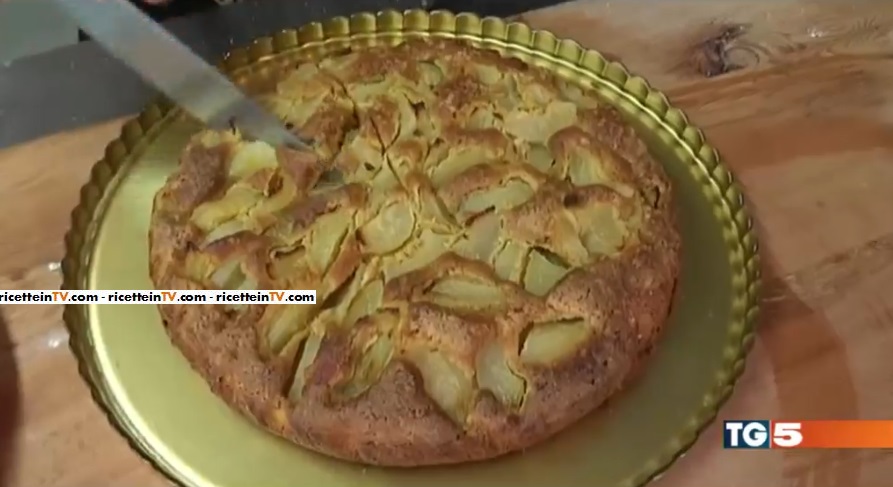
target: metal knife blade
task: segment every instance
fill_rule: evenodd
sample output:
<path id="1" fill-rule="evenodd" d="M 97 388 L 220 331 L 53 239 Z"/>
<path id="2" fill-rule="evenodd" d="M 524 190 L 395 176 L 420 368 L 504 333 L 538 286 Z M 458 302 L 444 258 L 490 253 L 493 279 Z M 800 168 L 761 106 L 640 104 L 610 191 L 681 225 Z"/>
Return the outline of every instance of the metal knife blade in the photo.
<path id="1" fill-rule="evenodd" d="M 97 43 L 188 112 L 211 127 L 221 129 L 233 125 L 247 135 L 277 146 L 282 145 L 302 150 L 311 150 L 307 143 L 284 128 L 281 121 L 247 96 L 215 68 L 206 62 L 158 24 L 126 0 L 53 0 L 59 9 L 73 18 Z M 332 174 L 324 174 L 323 179 L 331 178 Z"/>

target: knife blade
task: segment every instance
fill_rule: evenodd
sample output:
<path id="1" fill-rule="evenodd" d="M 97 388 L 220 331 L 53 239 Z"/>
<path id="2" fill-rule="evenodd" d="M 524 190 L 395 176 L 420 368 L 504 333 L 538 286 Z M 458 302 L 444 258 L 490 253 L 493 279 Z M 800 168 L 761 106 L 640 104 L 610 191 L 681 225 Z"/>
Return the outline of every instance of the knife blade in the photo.
<path id="1" fill-rule="evenodd" d="M 186 111 L 212 128 L 221 129 L 234 126 L 247 135 L 276 146 L 286 146 L 300 150 L 312 150 L 308 143 L 286 129 L 281 121 L 243 93 L 239 88 L 165 29 L 126 0 L 53 0 L 57 7 L 69 16 L 103 48 Z M 335 183 L 341 176 L 334 171 L 324 171 L 321 179 Z"/>

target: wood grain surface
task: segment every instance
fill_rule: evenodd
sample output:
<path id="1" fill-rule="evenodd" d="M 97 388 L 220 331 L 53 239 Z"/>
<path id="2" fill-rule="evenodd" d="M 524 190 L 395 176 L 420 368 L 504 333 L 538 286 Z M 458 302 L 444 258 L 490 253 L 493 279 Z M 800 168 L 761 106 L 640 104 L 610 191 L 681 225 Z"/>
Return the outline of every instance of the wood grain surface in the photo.
<path id="1" fill-rule="evenodd" d="M 760 0 L 602 0 L 582 1 L 524 15 L 524 20 L 622 60 L 631 70 L 647 78 L 698 124 L 738 176 L 750 201 L 762 239 L 766 277 L 764 314 L 746 372 L 719 418 L 893 418 L 893 73 L 893 2 L 882 0 L 850 1 Z M 0 337 L 0 475 L 0 484 L 21 487 L 90 487 L 98 485 L 162 486 L 167 482 L 146 465 L 106 422 L 77 373 L 58 306 L 2 306 L 3 333 Z M 63 234 L 90 167 L 119 129 L 118 121 L 0 151 L 0 288 L 45 289 L 58 287 Z M 662 487 L 888 487 L 893 477 L 893 451 L 723 451 L 720 428 L 715 422 L 687 455 L 653 484 Z"/>

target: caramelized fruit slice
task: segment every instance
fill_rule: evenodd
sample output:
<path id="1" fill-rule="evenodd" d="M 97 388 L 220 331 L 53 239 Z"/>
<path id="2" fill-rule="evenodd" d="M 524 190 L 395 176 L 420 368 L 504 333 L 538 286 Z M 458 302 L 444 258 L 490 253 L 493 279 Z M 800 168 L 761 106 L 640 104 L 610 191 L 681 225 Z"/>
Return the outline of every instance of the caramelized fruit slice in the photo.
<path id="1" fill-rule="evenodd" d="M 557 98 L 553 90 L 540 83 L 533 82 L 526 85 L 524 90 L 520 93 L 524 103 L 528 106 L 540 107 L 549 105 L 551 103 L 556 102 Z M 558 102 L 561 103 L 568 103 L 566 102 Z"/>
<path id="2" fill-rule="evenodd" d="M 421 78 L 424 83 L 431 87 L 438 85 L 444 78 L 444 73 L 437 65 L 431 62 L 423 61 L 418 64 L 418 67 L 421 74 Z"/>
<path id="3" fill-rule="evenodd" d="M 521 103 L 521 95 L 519 89 L 519 84 L 515 75 L 507 73 L 503 77 L 502 81 L 495 86 L 491 86 L 493 96 L 493 100 L 498 108 L 505 112 L 512 111 L 517 105 Z"/>
<path id="4" fill-rule="evenodd" d="M 362 227 L 359 232 L 366 252 L 379 255 L 391 253 L 403 246 L 412 235 L 415 225 L 415 217 L 408 202 L 404 201 L 396 201 L 386 206 L 371 220 Z"/>
<path id="5" fill-rule="evenodd" d="M 475 129 L 486 129 L 496 127 L 498 119 L 497 117 L 491 109 L 486 109 L 482 108 L 474 111 L 468 120 L 467 124 L 468 128 Z"/>
<path id="6" fill-rule="evenodd" d="M 400 182 L 395 173 L 386 161 L 383 166 L 375 175 L 371 180 L 370 184 L 375 191 L 371 194 L 373 199 L 382 195 L 386 194 L 392 190 L 397 188 L 400 186 Z M 366 179 L 357 178 L 363 181 Z"/>
<path id="7" fill-rule="evenodd" d="M 578 228 L 569 212 L 565 212 L 557 216 L 550 228 L 551 234 L 551 248 L 548 250 L 552 250 L 564 260 L 575 266 L 582 266 L 587 264 L 590 260 L 590 255 L 587 249 L 583 246 L 578 233 Z"/>
<path id="8" fill-rule="evenodd" d="M 544 173 L 549 174 L 552 169 L 555 162 L 551 152 L 546 146 L 542 144 L 534 143 L 529 146 L 527 153 L 527 161 L 537 169 Z"/>
<path id="9" fill-rule="evenodd" d="M 345 152 L 344 156 L 351 160 L 358 165 L 358 169 L 363 168 L 357 172 L 357 176 L 363 176 L 368 177 L 375 174 L 382 166 L 384 161 L 380 149 L 374 145 L 372 141 L 365 137 L 361 136 L 359 131 L 350 134 L 349 142 L 343 147 Z"/>
<path id="10" fill-rule="evenodd" d="M 415 111 L 406 96 L 399 95 L 394 97 L 398 106 L 399 118 L 397 140 L 402 140 L 410 137 L 416 132 L 418 125 L 415 113 Z"/>
<path id="11" fill-rule="evenodd" d="M 263 193 L 253 188 L 237 184 L 229 188 L 222 199 L 203 203 L 195 208 L 190 221 L 203 231 L 208 231 L 241 214 L 246 214 L 249 210 L 263 199 Z"/>
<path id="12" fill-rule="evenodd" d="M 248 213 L 251 219 L 257 221 L 262 228 L 275 223 L 275 219 L 273 215 L 287 207 L 298 195 L 298 191 L 297 187 L 291 179 L 284 179 L 276 175 L 276 180 L 280 183 L 279 187 L 270 196 L 259 201 Z M 270 189 L 268 186 L 267 190 L 269 193 Z"/>
<path id="13" fill-rule="evenodd" d="M 315 360 L 320 348 L 321 343 L 324 336 L 323 334 L 314 329 L 310 333 L 303 345 L 300 358 L 296 367 L 294 378 L 288 394 L 289 400 L 296 402 L 301 399 L 306 381 L 307 370 Z"/>
<path id="14" fill-rule="evenodd" d="M 567 81 L 561 80 L 558 85 L 561 92 L 564 97 L 572 101 L 578 105 L 587 109 L 593 109 L 599 107 L 599 103 L 593 96 L 588 96 L 581 87 Z"/>
<path id="15" fill-rule="evenodd" d="M 328 269 L 337 255 L 340 246 L 346 236 L 353 221 L 352 214 L 346 210 L 340 210 L 320 216 L 314 223 L 305 242 L 307 261 L 311 269 L 319 275 L 323 275 Z"/>
<path id="16" fill-rule="evenodd" d="M 271 260 L 267 266 L 267 270 L 271 278 L 281 281 L 288 281 L 294 278 L 300 279 L 306 277 L 310 271 L 307 267 L 307 262 L 305 258 L 307 252 L 303 246 L 298 245 L 293 248 L 286 248 L 274 250 L 271 254 Z"/>
<path id="17" fill-rule="evenodd" d="M 202 282 L 206 282 L 214 271 L 219 268 L 220 263 L 209 254 L 192 252 L 187 254 L 183 266 L 185 275 L 196 281 Z"/>
<path id="18" fill-rule="evenodd" d="M 461 256 L 470 259 L 484 261 L 488 261 L 490 257 L 497 248 L 499 232 L 501 227 L 501 220 L 498 215 L 493 212 L 489 212 L 475 219 L 468 229 L 463 239 L 458 242 L 455 248 L 456 252 Z"/>
<path id="19" fill-rule="evenodd" d="M 544 113 L 529 112 L 517 110 L 508 114 L 505 118 L 505 130 L 517 138 L 530 142 L 545 143 L 554 134 L 560 130 L 569 126 L 576 122 L 576 113 L 577 107 L 572 103 L 560 101 L 554 101 L 548 105 Z"/>
<path id="20" fill-rule="evenodd" d="M 491 162 L 492 156 L 486 148 L 478 146 L 471 146 L 450 150 L 447 156 L 436 165 L 430 175 L 433 184 L 435 188 L 439 188 L 460 174 L 473 167 L 480 164 Z"/>
<path id="21" fill-rule="evenodd" d="M 381 306 L 383 295 L 384 287 L 383 283 L 379 278 L 368 283 L 355 297 L 351 302 L 343 322 L 344 326 L 351 326 L 364 317 L 372 314 Z"/>
<path id="22" fill-rule="evenodd" d="M 326 300 L 325 306 L 329 309 L 323 312 L 331 314 L 333 325 L 337 326 L 349 324 L 345 320 L 351 306 L 360 292 L 368 280 L 367 274 L 371 271 L 366 265 L 361 263 L 355 270 L 352 276 L 348 279 L 333 293 Z"/>
<path id="23" fill-rule="evenodd" d="M 352 84 L 349 88 L 351 98 L 356 101 L 359 106 L 366 108 L 377 100 L 375 99 L 387 94 L 393 87 L 393 82 L 383 76 L 378 79 L 369 79 L 361 84 Z"/>
<path id="24" fill-rule="evenodd" d="M 503 79 L 503 73 L 497 68 L 491 65 L 477 64 L 473 64 L 470 68 L 476 73 L 478 78 L 483 84 L 491 85 L 496 83 Z"/>
<path id="25" fill-rule="evenodd" d="M 439 407 L 445 414 L 458 424 L 464 424 L 468 414 L 473 396 L 473 383 L 468 374 L 452 362 L 443 352 L 417 348 L 408 351 L 407 358 L 418 370 L 422 378 L 424 389 L 428 395 Z"/>
<path id="26" fill-rule="evenodd" d="M 421 219 L 425 221 L 431 229 L 440 233 L 449 233 L 458 231 L 460 228 L 452 216 L 445 208 L 442 202 L 434 192 L 423 188 L 419 193 L 418 198 Z"/>
<path id="27" fill-rule="evenodd" d="M 291 97 L 296 95 L 302 97 L 319 97 L 325 94 L 330 89 L 328 83 L 322 82 L 326 79 L 321 76 L 319 68 L 313 63 L 302 63 L 295 69 L 289 72 L 287 76 L 276 86 L 276 90 L 280 95 Z"/>
<path id="28" fill-rule="evenodd" d="M 224 145 L 237 145 L 240 141 L 239 136 L 231 131 L 226 131 L 210 130 L 211 129 L 202 131 L 197 135 L 200 145 L 206 148 L 212 148 Z"/>
<path id="29" fill-rule="evenodd" d="M 594 254 L 615 254 L 623 245 L 628 230 L 618 217 L 616 209 L 611 204 L 598 204 L 576 214 L 580 228 L 581 240 L 588 251 Z"/>
<path id="30" fill-rule="evenodd" d="M 368 317 L 359 324 L 352 337 L 351 342 L 352 351 L 351 355 L 353 368 L 349 379 L 337 385 L 337 394 L 345 399 L 355 398 L 362 394 L 379 381 L 395 352 L 395 345 L 391 336 L 399 324 L 400 313 L 396 310 L 384 310 Z"/>
<path id="31" fill-rule="evenodd" d="M 499 277 L 506 280 L 514 282 L 520 282 L 524 267 L 524 258 L 527 251 L 527 247 L 521 243 L 510 241 L 505 244 L 497 254 L 493 264 L 494 269 Z"/>
<path id="32" fill-rule="evenodd" d="M 318 305 L 296 304 L 292 305 L 268 305 L 260 321 L 265 324 L 266 348 L 273 354 L 279 354 L 293 336 L 306 329 L 312 316 L 315 312 Z"/>
<path id="33" fill-rule="evenodd" d="M 504 307 L 506 298 L 503 292 L 496 283 L 484 281 L 468 277 L 450 276 L 439 280 L 426 294 L 426 300 L 438 305 L 449 308 L 474 310 Z"/>
<path id="34" fill-rule="evenodd" d="M 512 371 L 507 362 L 504 348 L 497 342 L 490 342 L 481 349 L 476 358 L 476 370 L 477 382 L 481 388 L 491 391 L 501 403 L 513 409 L 519 408 L 524 398 L 527 382 Z"/>
<path id="35" fill-rule="evenodd" d="M 246 273 L 240 258 L 232 258 L 225 262 L 212 273 L 210 277 L 211 284 L 220 289 L 224 289 L 242 291 L 251 291 L 258 288 L 257 280 Z M 223 305 L 223 307 L 230 310 L 243 310 L 247 305 L 243 303 L 228 303 Z"/>
<path id="36" fill-rule="evenodd" d="M 393 254 L 384 259 L 383 266 L 386 282 L 395 278 L 426 266 L 448 251 L 450 247 L 457 237 L 450 235 L 443 235 L 424 228 L 417 239 L 410 243 L 411 248 L 404 253 Z"/>
<path id="37" fill-rule="evenodd" d="M 211 274 L 210 279 L 211 283 L 216 287 L 220 289 L 231 290 L 247 290 L 256 289 L 257 285 L 256 281 L 245 273 L 243 268 L 241 259 L 234 258 L 227 261 Z"/>
<path id="38" fill-rule="evenodd" d="M 376 338 L 362 353 L 355 367 L 352 379 L 339 388 L 339 393 L 348 399 L 357 397 L 377 383 L 394 354 L 394 343 L 390 336 L 382 335 Z"/>
<path id="39" fill-rule="evenodd" d="M 208 233 L 204 239 L 202 245 L 205 246 L 215 242 L 248 230 L 251 228 L 249 224 L 242 220 L 238 220 L 234 219 L 226 222 L 215 228 Z"/>
<path id="40" fill-rule="evenodd" d="M 574 185 L 579 186 L 585 186 L 609 181 L 601 164 L 594 154 L 585 153 L 578 149 L 573 151 L 568 160 L 567 176 Z"/>
<path id="41" fill-rule="evenodd" d="M 490 208 L 494 208 L 498 210 L 512 208 L 526 202 L 534 193 L 534 189 L 524 181 L 519 179 L 512 179 L 500 185 L 495 187 L 475 191 L 468 195 L 463 201 L 460 206 L 460 212 L 466 214 L 477 214 Z"/>
<path id="42" fill-rule="evenodd" d="M 275 149 L 267 143 L 258 141 L 239 144 L 230 163 L 229 170 L 230 176 L 237 179 L 244 179 L 262 169 L 278 167 L 278 162 Z"/>
<path id="43" fill-rule="evenodd" d="M 521 361 L 526 364 L 548 366 L 556 363 L 573 355 L 586 340 L 591 336 L 592 330 L 588 327 L 583 319 L 565 320 L 535 324 L 531 327 L 524 341 L 520 355 Z"/>
<path id="44" fill-rule="evenodd" d="M 559 257 L 543 249 L 535 248 L 529 253 L 526 270 L 524 274 L 524 287 L 528 292 L 541 297 L 547 295 L 571 270 L 567 263 L 561 261 Z"/>
<path id="45" fill-rule="evenodd" d="M 286 361 L 290 361 L 291 363 L 296 364 L 296 360 L 300 358 L 297 354 L 303 349 L 303 345 L 311 331 L 309 326 L 301 331 L 293 335 L 282 349 L 277 353 L 278 357 Z"/>

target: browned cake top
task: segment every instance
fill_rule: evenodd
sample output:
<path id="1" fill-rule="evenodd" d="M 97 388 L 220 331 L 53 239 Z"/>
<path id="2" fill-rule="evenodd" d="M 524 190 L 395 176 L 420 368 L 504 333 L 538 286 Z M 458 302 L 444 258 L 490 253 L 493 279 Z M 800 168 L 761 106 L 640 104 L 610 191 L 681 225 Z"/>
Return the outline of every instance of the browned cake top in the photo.
<path id="1" fill-rule="evenodd" d="M 526 398 L 535 392 L 529 375 L 569 360 L 602 333 L 616 303 L 591 294 L 585 283 L 604 261 L 629 259 L 654 242 L 677 240 L 668 215 L 657 215 L 669 188 L 662 172 L 614 112 L 586 94 L 518 61 L 446 43 L 416 44 L 351 53 L 316 63 L 303 63 L 289 74 L 266 103 L 292 127 L 315 140 L 319 157 L 341 168 L 349 184 L 339 188 L 313 188 L 318 174 L 312 157 L 244 140 L 234 133 L 206 132 L 193 142 L 174 181 L 156 202 L 156 211 L 187 226 L 191 241 L 165 269 L 153 269 L 155 275 L 176 271 L 201 287 L 224 289 L 317 289 L 317 305 L 268 305 L 254 322 L 259 352 L 269 362 L 288 363 L 294 368 L 282 394 L 298 406 L 309 398 L 307 387 L 323 387 L 331 407 L 355 400 L 377 385 L 391 362 L 410 364 L 419 373 L 424 391 L 457 427 L 466 428 L 482 391 L 489 391 L 509 414 L 522 414 Z M 342 358 L 322 357 L 320 343 L 340 336 Z"/>

